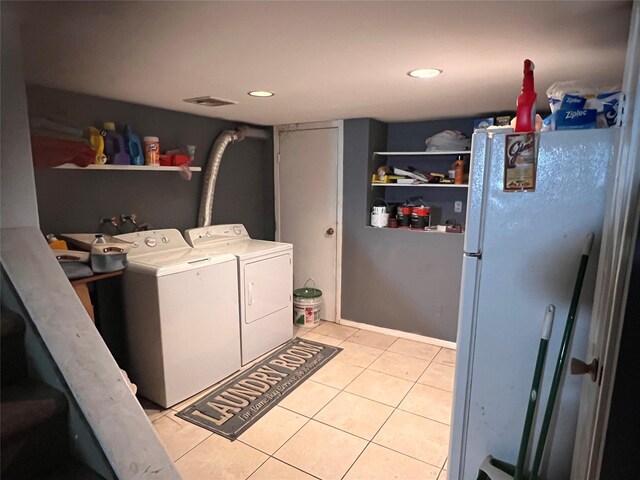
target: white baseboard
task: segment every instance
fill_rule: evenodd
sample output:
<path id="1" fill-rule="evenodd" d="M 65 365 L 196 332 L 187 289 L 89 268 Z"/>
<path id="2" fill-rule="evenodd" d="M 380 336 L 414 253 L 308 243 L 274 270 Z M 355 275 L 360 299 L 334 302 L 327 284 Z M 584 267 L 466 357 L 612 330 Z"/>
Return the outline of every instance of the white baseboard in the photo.
<path id="1" fill-rule="evenodd" d="M 343 325 L 383 334 L 430 344 L 456 350 L 456 343 L 412 333 L 405 332 L 388 328 L 357 322 L 345 319 L 341 319 L 336 323 Z"/>

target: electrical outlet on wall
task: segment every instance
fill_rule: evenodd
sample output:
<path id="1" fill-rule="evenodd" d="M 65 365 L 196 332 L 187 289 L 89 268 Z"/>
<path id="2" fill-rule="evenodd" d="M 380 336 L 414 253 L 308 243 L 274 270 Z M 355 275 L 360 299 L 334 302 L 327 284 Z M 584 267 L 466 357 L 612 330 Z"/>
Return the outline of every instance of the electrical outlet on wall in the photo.
<path id="1" fill-rule="evenodd" d="M 462 210 L 462 201 L 455 201 L 454 204 L 454 212 L 456 213 L 460 213 Z"/>

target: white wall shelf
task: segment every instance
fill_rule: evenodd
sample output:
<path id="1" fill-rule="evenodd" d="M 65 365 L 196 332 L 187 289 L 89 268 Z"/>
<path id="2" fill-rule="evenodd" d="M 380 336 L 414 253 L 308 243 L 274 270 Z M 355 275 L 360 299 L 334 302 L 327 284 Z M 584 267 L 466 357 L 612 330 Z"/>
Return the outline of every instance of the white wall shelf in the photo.
<path id="1" fill-rule="evenodd" d="M 374 155 L 387 156 L 434 156 L 469 155 L 472 153 L 469 151 L 419 151 L 415 152 L 374 152 Z"/>
<path id="2" fill-rule="evenodd" d="M 67 169 L 90 170 L 116 170 L 139 171 L 179 171 L 182 169 L 177 166 L 161 166 L 129 165 L 114 165 L 110 164 L 100 165 L 90 165 L 83 167 L 73 164 L 64 164 L 54 167 L 56 169 Z M 189 167 L 189 170 L 193 172 L 200 172 L 202 167 Z"/>
<path id="3" fill-rule="evenodd" d="M 436 183 L 431 184 L 427 183 L 409 184 L 387 183 L 371 183 L 371 187 L 390 187 L 397 188 L 401 187 L 410 188 L 423 188 L 427 187 L 432 188 L 468 188 L 468 184 L 434 184 Z"/>
<path id="4" fill-rule="evenodd" d="M 387 227 L 374 227 L 367 224 L 366 228 L 375 230 L 386 231 L 392 231 L 405 232 L 417 234 L 428 234 L 451 235 L 464 235 L 464 232 L 444 232 L 438 231 L 434 229 L 430 230 L 419 229 L 415 229 L 404 227 L 391 228 Z"/>

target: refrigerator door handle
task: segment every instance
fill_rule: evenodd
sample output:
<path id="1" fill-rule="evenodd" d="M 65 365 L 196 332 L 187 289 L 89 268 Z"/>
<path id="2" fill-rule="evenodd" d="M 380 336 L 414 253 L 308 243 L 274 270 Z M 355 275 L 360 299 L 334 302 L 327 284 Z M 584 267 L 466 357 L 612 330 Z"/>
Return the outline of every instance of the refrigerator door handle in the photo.
<path id="1" fill-rule="evenodd" d="M 482 253 L 481 251 L 479 252 L 464 252 L 464 256 L 466 257 L 470 257 L 480 259 L 482 259 Z"/>

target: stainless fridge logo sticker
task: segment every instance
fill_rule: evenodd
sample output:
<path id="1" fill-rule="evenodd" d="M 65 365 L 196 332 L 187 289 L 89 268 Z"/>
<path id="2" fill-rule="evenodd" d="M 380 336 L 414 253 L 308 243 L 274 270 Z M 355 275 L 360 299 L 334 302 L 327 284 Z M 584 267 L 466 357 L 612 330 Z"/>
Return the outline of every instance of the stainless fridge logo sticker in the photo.
<path id="1" fill-rule="evenodd" d="M 535 191 L 537 167 L 537 144 L 538 136 L 532 132 L 530 133 L 521 133 L 506 135 L 504 169 L 504 180 L 503 191 Z"/>

